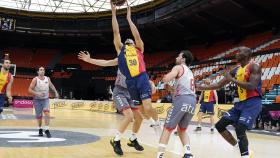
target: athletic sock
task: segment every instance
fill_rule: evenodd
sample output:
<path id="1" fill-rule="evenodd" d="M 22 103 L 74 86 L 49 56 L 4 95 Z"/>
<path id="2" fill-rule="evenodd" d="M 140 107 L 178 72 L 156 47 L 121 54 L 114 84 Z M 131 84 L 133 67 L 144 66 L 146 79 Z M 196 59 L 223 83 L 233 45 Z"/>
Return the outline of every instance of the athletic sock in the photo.
<path id="1" fill-rule="evenodd" d="M 120 141 L 121 137 L 121 134 L 118 130 L 114 138 L 114 141 Z"/>
<path id="2" fill-rule="evenodd" d="M 164 153 L 166 146 L 165 144 L 159 144 L 158 149 L 157 158 L 163 158 Z"/>
<path id="3" fill-rule="evenodd" d="M 131 141 L 133 141 L 137 139 L 136 134 L 137 133 L 132 133 L 132 134 L 130 138 Z"/>
<path id="4" fill-rule="evenodd" d="M 45 131 L 46 130 L 49 130 L 49 126 L 44 126 Z"/>
<path id="5" fill-rule="evenodd" d="M 186 154 L 191 154 L 191 149 L 189 144 L 185 144 L 187 145 L 184 145 L 185 153 Z"/>
<path id="6" fill-rule="evenodd" d="M 158 152 L 157 154 L 157 158 L 163 158 L 164 152 Z"/>

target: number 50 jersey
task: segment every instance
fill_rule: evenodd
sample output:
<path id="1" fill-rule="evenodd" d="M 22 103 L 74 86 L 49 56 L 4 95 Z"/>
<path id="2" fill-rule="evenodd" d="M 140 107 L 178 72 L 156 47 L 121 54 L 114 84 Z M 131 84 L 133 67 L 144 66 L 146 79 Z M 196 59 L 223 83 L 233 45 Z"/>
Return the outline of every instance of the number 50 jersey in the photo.
<path id="1" fill-rule="evenodd" d="M 128 79 L 135 77 L 146 71 L 143 53 L 139 49 L 129 45 L 124 45 L 122 48 L 120 53 L 118 57 L 118 65 L 120 70 L 124 76 Z"/>

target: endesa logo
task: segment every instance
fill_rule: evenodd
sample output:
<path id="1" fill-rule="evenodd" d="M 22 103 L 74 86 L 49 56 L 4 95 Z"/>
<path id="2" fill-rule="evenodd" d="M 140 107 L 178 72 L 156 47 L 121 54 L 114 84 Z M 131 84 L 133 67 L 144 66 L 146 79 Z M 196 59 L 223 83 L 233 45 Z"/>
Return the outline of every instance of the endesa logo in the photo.
<path id="1" fill-rule="evenodd" d="M 14 100 L 14 104 L 25 105 L 32 105 L 33 103 L 33 101 L 31 100 Z"/>

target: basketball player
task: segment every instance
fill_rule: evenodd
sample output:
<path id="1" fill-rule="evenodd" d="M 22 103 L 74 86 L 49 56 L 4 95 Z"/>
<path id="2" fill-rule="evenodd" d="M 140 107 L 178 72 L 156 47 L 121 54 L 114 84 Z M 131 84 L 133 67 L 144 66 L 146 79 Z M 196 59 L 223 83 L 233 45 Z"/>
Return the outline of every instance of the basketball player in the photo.
<path id="1" fill-rule="evenodd" d="M 186 130 L 194 114 L 196 106 L 196 98 L 194 81 L 194 77 L 192 72 L 188 67 L 194 59 L 190 51 L 181 51 L 176 60 L 176 65 L 169 73 L 164 76 L 163 81 L 165 84 L 175 79 L 172 107 L 169 112 L 166 119 L 164 127 L 165 127 L 162 133 L 159 143 L 157 158 L 163 158 L 165 149 L 167 145 L 171 134 L 173 130 L 177 127 L 178 135 L 184 147 L 185 151 L 184 158 L 192 158 L 193 156 L 191 153 L 190 145 L 190 141 Z"/>
<path id="2" fill-rule="evenodd" d="M 55 98 L 59 98 L 58 92 L 52 83 L 49 77 L 45 76 L 45 69 L 44 67 L 40 67 L 37 72 L 38 74 L 38 76 L 34 78 L 33 79 L 30 85 L 28 90 L 33 96 L 33 102 L 36 114 L 36 118 L 38 123 L 39 131 L 39 136 L 43 136 L 42 122 L 43 112 L 45 117 L 44 116 L 45 126 L 44 128 L 47 138 L 51 138 L 51 135 L 49 130 L 50 116 L 49 94 L 49 89 L 50 89 L 54 92 L 55 96 Z"/>
<path id="3" fill-rule="evenodd" d="M 127 39 L 124 44 L 121 42 L 121 38 L 118 24 L 116 16 L 116 6 L 111 2 L 112 14 L 112 23 L 114 38 L 114 43 L 118 56 L 118 63 L 119 69 L 126 79 L 127 88 L 129 92 L 131 97 L 135 102 L 135 104 L 143 104 L 143 107 L 146 114 L 154 120 L 153 126 L 157 131 L 160 124 L 158 118 L 156 110 L 152 108 L 151 99 L 151 88 L 148 75 L 146 71 L 144 60 L 144 44 L 141 38 L 137 28 L 133 22 L 131 18 L 131 9 L 128 5 L 127 12 L 127 17 L 128 23 L 132 32 L 135 42 L 131 39 Z"/>
<path id="4" fill-rule="evenodd" d="M 231 82 L 237 84 L 239 99 L 240 101 L 234 104 L 234 107 L 230 110 L 215 124 L 217 131 L 232 145 L 236 147 L 238 143 L 242 158 L 247 158 L 252 157 L 252 153 L 248 149 L 248 139 L 246 133 L 247 130 L 252 128 L 253 123 L 260 112 L 262 108 L 261 99 L 261 69 L 259 65 L 251 61 L 252 51 L 250 48 L 245 47 L 241 47 L 236 55 L 237 62 L 241 64 L 236 67 L 230 72 L 226 74 L 224 78 L 218 83 L 206 86 L 197 85 L 198 90 L 203 90 L 220 89 L 225 85 Z M 238 142 L 226 128 L 229 125 L 234 125 L 238 140 Z"/>
<path id="5" fill-rule="evenodd" d="M 6 95 L 8 99 L 8 101 L 10 104 L 12 101 L 11 89 L 13 82 L 14 79 L 11 73 L 9 72 L 10 66 L 11 61 L 10 61 L 8 56 L 6 54 L 5 56 L 2 65 L 2 66 L 0 74 L 0 91 L 1 89 L 0 96 L 0 115 L 3 111 L 3 107 L 5 102 Z"/>
<path id="6" fill-rule="evenodd" d="M 201 94 L 198 102 L 200 105 L 201 103 L 200 108 L 198 115 L 198 125 L 195 131 L 201 131 L 202 129 L 201 125 L 202 119 L 203 116 L 207 114 L 211 116 L 210 117 L 211 129 L 210 128 L 211 133 L 214 133 L 214 104 L 215 102 L 217 106 L 218 104 L 218 98 L 216 90 L 208 90 L 201 92 Z M 210 79 L 206 79 L 203 84 L 210 85 L 211 83 Z"/>
<path id="7" fill-rule="evenodd" d="M 119 126 L 114 138 L 110 141 L 110 143 L 113 147 L 114 148 L 114 152 L 118 155 L 123 155 L 123 151 L 122 150 L 120 141 L 122 135 L 128 127 L 129 123 L 133 121 L 133 125 L 132 134 L 127 145 L 134 148 L 139 151 L 143 151 L 144 150 L 143 146 L 142 146 L 138 143 L 136 135 L 138 132 L 140 128 L 143 119 L 138 107 L 134 105 L 134 103 L 131 98 L 127 89 L 126 81 L 125 83 L 126 78 L 118 69 L 117 76 L 115 83 L 115 86 L 113 90 L 113 100 L 117 110 L 123 113 L 124 117 L 122 121 Z M 95 65 L 102 66 L 116 66 L 118 63 L 118 58 L 116 58 L 112 60 L 106 60 L 94 59 L 90 58 L 90 54 L 87 52 L 80 52 L 78 56 L 79 58 L 80 59 L 84 61 Z"/>

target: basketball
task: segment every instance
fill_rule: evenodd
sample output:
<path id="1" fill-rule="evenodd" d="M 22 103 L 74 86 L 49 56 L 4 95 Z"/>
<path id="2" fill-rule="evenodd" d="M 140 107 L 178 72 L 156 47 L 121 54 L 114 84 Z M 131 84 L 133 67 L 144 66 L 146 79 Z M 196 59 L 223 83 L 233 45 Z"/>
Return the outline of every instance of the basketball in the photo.
<path id="1" fill-rule="evenodd" d="M 111 0 L 111 1 L 114 5 L 121 6 L 127 1 L 125 0 Z"/>

